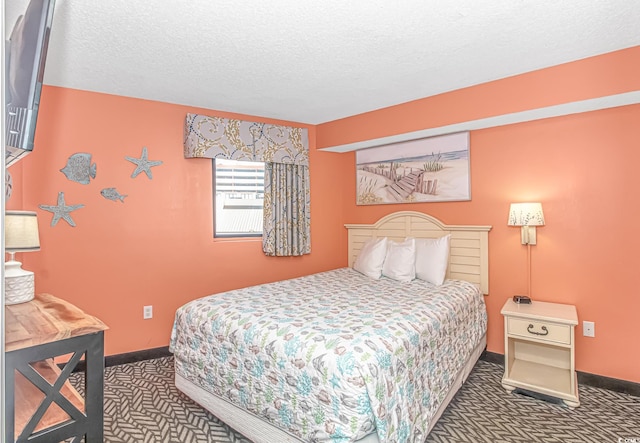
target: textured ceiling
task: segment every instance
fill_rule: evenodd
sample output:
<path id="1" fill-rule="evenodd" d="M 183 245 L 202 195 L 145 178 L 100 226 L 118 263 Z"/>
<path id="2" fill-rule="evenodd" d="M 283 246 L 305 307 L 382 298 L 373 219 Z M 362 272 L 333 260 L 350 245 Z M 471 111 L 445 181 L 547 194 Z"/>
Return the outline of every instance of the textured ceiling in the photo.
<path id="1" fill-rule="evenodd" d="M 283 0 L 248 1 L 230 0 L 57 0 L 45 74 L 46 84 L 293 121 L 316 124 L 460 88 L 640 44 L 640 0 L 409 0 L 405 1 Z M 26 5 L 26 0 L 6 0 L 5 34 L 9 33 L 18 12 Z"/>

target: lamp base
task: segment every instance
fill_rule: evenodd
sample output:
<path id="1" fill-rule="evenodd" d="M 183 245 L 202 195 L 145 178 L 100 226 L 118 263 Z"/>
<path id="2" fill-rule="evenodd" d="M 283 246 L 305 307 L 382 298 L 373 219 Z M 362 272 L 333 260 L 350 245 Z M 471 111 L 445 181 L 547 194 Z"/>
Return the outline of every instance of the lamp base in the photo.
<path id="1" fill-rule="evenodd" d="M 530 244 L 531 245 L 536 245 L 536 226 L 528 226 L 524 225 L 526 226 L 521 226 L 521 243 L 524 245 Z"/>
<path id="2" fill-rule="evenodd" d="M 5 305 L 10 305 L 28 302 L 34 298 L 34 273 L 21 268 L 21 263 L 14 260 L 12 260 L 5 263 Z"/>

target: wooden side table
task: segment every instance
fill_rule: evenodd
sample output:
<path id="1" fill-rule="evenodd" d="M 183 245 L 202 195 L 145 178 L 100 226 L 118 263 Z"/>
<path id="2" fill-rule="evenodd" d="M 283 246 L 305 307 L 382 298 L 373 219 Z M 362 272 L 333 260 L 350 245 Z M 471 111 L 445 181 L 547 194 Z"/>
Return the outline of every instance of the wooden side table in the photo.
<path id="1" fill-rule="evenodd" d="M 4 442 L 58 442 L 75 436 L 78 442 L 84 435 L 86 443 L 103 443 L 104 331 L 109 328 L 98 319 L 85 313 L 73 305 L 48 294 L 39 294 L 30 302 L 5 307 L 5 407 L 5 429 Z M 86 365 L 85 396 L 81 396 L 69 383 L 68 377 L 84 355 Z M 69 360 L 61 370 L 55 363 L 53 357 L 71 355 Z"/>
<path id="2" fill-rule="evenodd" d="M 579 398 L 577 380 L 575 369 L 575 326 L 579 323 L 575 306 L 571 305 L 534 301 L 530 304 L 517 304 L 509 298 L 501 310 L 505 324 L 505 370 L 502 384 L 508 392 L 520 388 L 562 399 L 571 408 L 579 406 Z"/>

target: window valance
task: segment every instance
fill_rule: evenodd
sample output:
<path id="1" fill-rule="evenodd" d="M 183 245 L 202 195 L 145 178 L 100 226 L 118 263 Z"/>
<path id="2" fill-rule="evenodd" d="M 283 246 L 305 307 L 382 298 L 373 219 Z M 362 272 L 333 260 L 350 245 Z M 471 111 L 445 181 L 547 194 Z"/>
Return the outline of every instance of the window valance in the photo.
<path id="1" fill-rule="evenodd" d="M 207 116 L 196 114 L 187 114 L 185 124 L 184 158 L 222 158 L 236 160 L 257 161 L 301 165 L 308 166 L 308 132 L 306 128 L 299 128 L 295 127 Z"/>

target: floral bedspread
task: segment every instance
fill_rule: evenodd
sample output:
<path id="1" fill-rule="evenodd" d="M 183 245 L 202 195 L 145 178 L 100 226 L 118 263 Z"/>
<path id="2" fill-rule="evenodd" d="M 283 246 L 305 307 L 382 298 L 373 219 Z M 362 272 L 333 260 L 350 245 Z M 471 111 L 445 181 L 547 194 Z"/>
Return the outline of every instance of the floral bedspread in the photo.
<path id="1" fill-rule="evenodd" d="M 217 294 L 192 301 L 177 310 L 169 348 L 175 355 L 176 372 L 208 391 L 224 398 L 306 441 L 321 442 L 350 442 L 376 431 L 381 442 L 415 442 L 424 440 L 431 420 L 456 375 L 486 331 L 487 317 L 483 296 L 472 284 L 448 279 L 440 288 L 420 280 L 402 283 L 385 278 L 375 281 L 347 267 L 308 276 Z"/>

